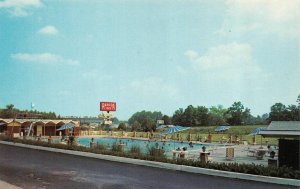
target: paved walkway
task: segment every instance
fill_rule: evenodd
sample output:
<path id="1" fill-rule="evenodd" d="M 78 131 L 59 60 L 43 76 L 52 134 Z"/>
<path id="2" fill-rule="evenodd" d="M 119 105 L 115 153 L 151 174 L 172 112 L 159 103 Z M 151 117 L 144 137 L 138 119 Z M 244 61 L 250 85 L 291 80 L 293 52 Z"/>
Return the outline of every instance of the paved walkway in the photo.
<path id="1" fill-rule="evenodd" d="M 248 152 L 258 150 L 261 146 L 259 145 L 236 145 L 230 147 L 233 147 L 234 149 L 234 156 L 231 161 L 227 160 L 226 159 L 226 148 L 227 148 L 231 146 L 221 146 L 213 147 L 206 150 L 210 153 L 211 161 L 216 162 L 221 162 L 230 163 L 234 162 L 237 163 L 254 164 L 267 166 L 268 164 L 268 160 L 269 156 L 266 152 L 262 160 L 258 160 L 255 155 L 254 153 Z M 199 150 L 197 151 L 192 151 L 189 153 L 191 159 L 199 158 L 199 154 L 200 152 Z M 267 146 L 262 146 L 263 151 L 264 149 L 267 153 Z"/>

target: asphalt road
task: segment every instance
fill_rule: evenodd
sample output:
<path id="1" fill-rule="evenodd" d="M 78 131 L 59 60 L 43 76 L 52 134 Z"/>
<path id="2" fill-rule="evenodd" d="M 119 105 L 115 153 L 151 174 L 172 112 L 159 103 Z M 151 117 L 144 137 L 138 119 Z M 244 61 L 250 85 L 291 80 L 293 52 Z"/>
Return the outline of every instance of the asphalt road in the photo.
<path id="1" fill-rule="evenodd" d="M 96 188 L 103 189 L 148 189 L 152 188 L 157 189 L 220 189 L 222 188 L 227 189 L 245 189 L 249 188 L 261 189 L 298 188 L 292 187 L 242 180 L 225 178 L 175 171 L 134 165 L 81 157 L 56 153 L 16 147 L 0 144 L 0 180 L 10 183 L 23 188 L 75 189 L 92 189 Z"/>

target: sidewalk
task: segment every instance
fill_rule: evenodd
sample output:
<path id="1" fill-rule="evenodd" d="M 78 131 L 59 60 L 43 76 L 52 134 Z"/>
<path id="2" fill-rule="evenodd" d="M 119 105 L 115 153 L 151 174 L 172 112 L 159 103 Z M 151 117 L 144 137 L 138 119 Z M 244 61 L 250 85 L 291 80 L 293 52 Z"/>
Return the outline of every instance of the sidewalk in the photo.
<path id="1" fill-rule="evenodd" d="M 10 184 L 6 182 L 0 180 L 0 188 L 3 189 L 1 188 L 6 189 L 21 189 L 21 188 Z"/>

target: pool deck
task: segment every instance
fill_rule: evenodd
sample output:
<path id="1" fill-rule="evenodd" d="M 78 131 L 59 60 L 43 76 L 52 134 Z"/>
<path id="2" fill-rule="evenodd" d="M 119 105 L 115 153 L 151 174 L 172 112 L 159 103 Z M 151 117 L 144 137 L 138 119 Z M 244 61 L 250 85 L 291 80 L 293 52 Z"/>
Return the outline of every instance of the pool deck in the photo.
<path id="1" fill-rule="evenodd" d="M 262 165 L 267 166 L 268 164 L 268 159 L 267 152 L 264 156 L 263 159 L 259 160 L 256 157 L 254 153 L 251 152 L 255 151 L 260 149 L 260 145 L 250 145 L 252 146 L 244 145 L 233 145 L 232 148 L 234 148 L 234 156 L 231 160 L 227 160 L 226 157 L 226 149 L 228 146 L 221 147 L 217 147 L 213 149 L 207 149 L 210 153 L 209 157 L 211 157 L 211 161 L 214 162 L 234 163 L 238 163 L 251 164 Z M 198 157 L 194 155 L 195 153 L 191 153 L 191 157 L 195 157 L 198 158 L 199 154 L 196 154 Z M 262 146 L 262 147 L 266 152 L 267 150 L 267 146 Z"/>
<path id="2" fill-rule="evenodd" d="M 215 162 L 234 163 L 238 163 L 262 165 L 267 166 L 269 157 L 267 156 L 267 152 L 265 156 L 260 160 L 256 158 L 254 151 L 258 150 L 262 147 L 259 145 L 246 145 L 242 144 L 238 145 L 234 144 L 226 143 L 223 144 L 214 142 L 212 143 L 207 143 L 195 141 L 191 141 L 194 143 L 201 144 L 206 145 L 204 144 L 209 144 L 214 145 L 206 150 L 210 152 L 209 159 L 210 161 Z M 173 142 L 170 139 L 162 140 L 156 138 L 154 139 L 145 138 L 129 137 L 115 137 L 104 135 L 99 136 L 99 135 L 93 135 L 88 136 L 83 136 L 79 138 L 87 137 L 90 138 L 109 137 L 114 138 L 127 139 L 151 141 L 157 141 L 162 142 L 160 141 Z M 193 160 L 199 159 L 200 154 L 200 150 L 192 150 L 187 152 L 188 156 L 185 158 Z M 231 160 L 227 160 L 226 157 L 226 148 L 227 148 L 230 147 L 234 148 L 234 156 Z M 173 156 L 172 152 L 166 152 L 167 157 L 171 157 Z M 262 149 L 266 151 L 267 151 L 267 146 L 263 144 Z M 188 143 L 188 141 L 184 141 L 184 144 Z"/>
<path id="3" fill-rule="evenodd" d="M 227 143 L 223 144 L 214 142 L 212 143 L 207 143 L 196 141 L 191 141 L 194 143 L 206 145 L 205 144 L 213 145 L 206 150 L 210 153 L 209 157 L 209 161 L 216 162 L 232 163 L 247 164 L 253 164 L 267 166 L 269 157 L 267 156 L 267 152 L 265 156 L 260 160 L 256 158 L 254 151 L 258 150 L 262 146 L 258 145 L 247 145 L 241 144 L 239 145 Z M 147 138 L 135 137 L 121 137 L 105 135 L 88 135 L 84 136 L 80 136 L 77 138 L 105 138 L 110 137 L 108 138 L 130 139 L 135 140 L 154 141 L 161 142 L 165 141 L 168 142 L 172 142 L 172 140 L 168 139 L 163 140 L 156 138 L 151 139 Z M 185 157 L 186 159 L 195 160 L 199 159 L 201 150 L 189 150 L 191 151 L 187 151 L 187 156 Z M 234 148 L 234 156 L 231 160 L 227 160 L 226 155 L 226 148 L 227 148 L 230 147 Z M 169 152 L 166 152 L 167 157 L 171 158 L 173 155 L 172 151 L 167 151 Z M 267 146 L 263 145 L 262 148 L 263 150 L 267 151 Z M 183 144 L 187 145 L 188 141 L 187 141 L 183 141 Z"/>

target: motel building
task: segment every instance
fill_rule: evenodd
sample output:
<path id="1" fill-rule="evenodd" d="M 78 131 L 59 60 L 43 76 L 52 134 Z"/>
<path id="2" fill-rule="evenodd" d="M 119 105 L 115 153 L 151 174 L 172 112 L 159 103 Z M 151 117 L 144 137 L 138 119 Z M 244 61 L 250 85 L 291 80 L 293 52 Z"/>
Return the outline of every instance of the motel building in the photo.
<path id="1" fill-rule="evenodd" d="M 72 134 L 76 136 L 79 136 L 80 132 L 80 123 L 79 121 L 67 120 L 55 120 L 33 119 L 4 119 L 0 118 L 0 134 L 4 134 L 9 136 L 18 137 L 26 135 L 26 137 L 28 133 L 31 129 L 29 136 L 56 136 L 67 135 Z M 70 124 L 74 125 L 74 129 L 69 129 L 58 131 L 56 130 L 66 124 Z"/>

